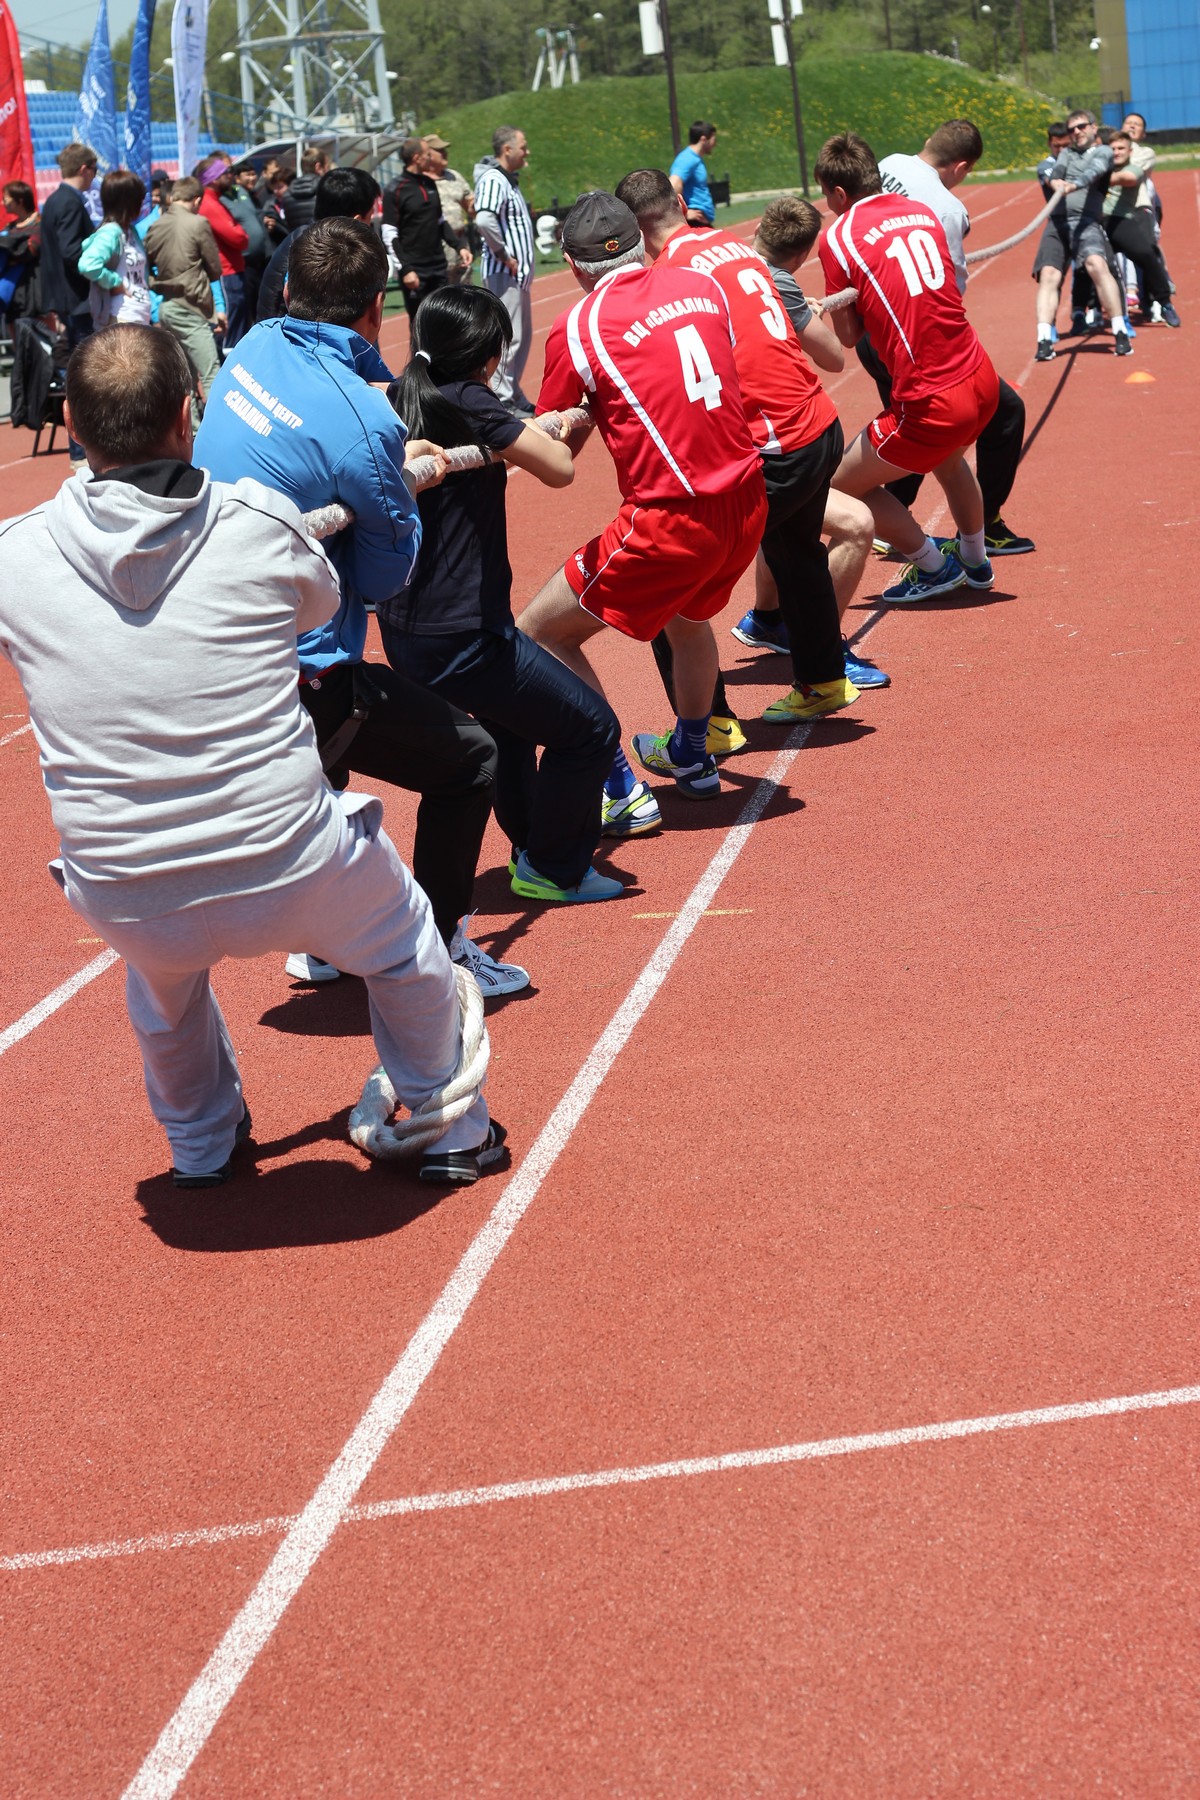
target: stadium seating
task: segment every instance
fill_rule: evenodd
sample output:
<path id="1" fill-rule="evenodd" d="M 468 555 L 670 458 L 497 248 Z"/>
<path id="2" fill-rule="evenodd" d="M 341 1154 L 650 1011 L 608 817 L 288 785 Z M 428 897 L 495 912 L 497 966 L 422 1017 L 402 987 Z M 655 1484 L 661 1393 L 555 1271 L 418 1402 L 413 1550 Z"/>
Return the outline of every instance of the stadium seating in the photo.
<path id="1" fill-rule="evenodd" d="M 72 140 L 78 97 L 74 92 L 31 92 L 26 95 L 34 151 L 39 204 L 59 180 L 56 155 Z M 151 121 L 152 162 L 154 166 L 166 168 L 171 175 L 178 174 L 178 135 L 175 121 Z M 206 133 L 200 133 L 199 154 L 206 155 L 219 148 L 238 154 L 242 147 L 238 145 L 219 145 Z M 123 143 L 124 113 L 118 113 L 119 141 Z"/>

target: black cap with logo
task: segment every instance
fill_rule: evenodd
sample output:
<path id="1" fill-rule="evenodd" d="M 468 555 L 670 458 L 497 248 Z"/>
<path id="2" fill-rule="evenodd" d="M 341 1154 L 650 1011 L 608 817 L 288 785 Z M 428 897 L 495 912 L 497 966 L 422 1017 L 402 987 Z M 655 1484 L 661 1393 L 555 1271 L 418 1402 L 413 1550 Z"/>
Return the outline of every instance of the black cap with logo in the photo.
<path id="1" fill-rule="evenodd" d="M 575 262 L 601 262 L 635 249 L 641 236 L 636 217 L 630 208 L 610 193 L 601 190 L 582 196 L 574 205 L 563 224 L 561 238 L 564 250 Z"/>

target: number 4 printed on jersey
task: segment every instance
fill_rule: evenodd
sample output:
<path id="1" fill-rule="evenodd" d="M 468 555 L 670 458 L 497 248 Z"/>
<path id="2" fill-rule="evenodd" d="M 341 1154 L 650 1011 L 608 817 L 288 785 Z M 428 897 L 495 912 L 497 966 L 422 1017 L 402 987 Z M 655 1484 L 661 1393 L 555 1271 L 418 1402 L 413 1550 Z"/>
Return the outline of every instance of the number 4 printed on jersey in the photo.
<path id="1" fill-rule="evenodd" d="M 702 401 L 709 411 L 721 407 L 722 382 L 713 366 L 706 347 L 697 327 L 693 323 L 677 329 L 674 334 L 680 357 L 686 396 L 691 403 Z"/>
<path id="2" fill-rule="evenodd" d="M 897 235 L 889 244 L 885 253 L 888 258 L 897 261 L 911 296 L 919 295 L 923 287 L 936 291 L 943 286 L 946 278 L 945 266 L 936 242 L 930 233 L 920 228 L 910 232 L 906 238 Z"/>

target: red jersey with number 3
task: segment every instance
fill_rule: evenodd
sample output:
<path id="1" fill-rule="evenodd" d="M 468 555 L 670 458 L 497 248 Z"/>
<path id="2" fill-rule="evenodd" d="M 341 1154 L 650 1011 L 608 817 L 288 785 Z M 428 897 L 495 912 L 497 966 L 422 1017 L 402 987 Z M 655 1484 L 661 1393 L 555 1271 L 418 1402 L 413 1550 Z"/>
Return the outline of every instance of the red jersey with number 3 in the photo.
<path id="1" fill-rule="evenodd" d="M 662 260 L 649 268 L 628 266 L 603 277 L 594 290 L 553 323 L 548 337 L 537 411 L 561 411 L 587 400 L 614 462 L 623 498 L 646 502 L 726 493 L 740 486 L 760 465 L 745 419 L 734 357 L 729 311 L 723 292 L 709 276 L 672 268 Z"/>
<path id="2" fill-rule="evenodd" d="M 765 261 L 741 239 L 725 229 L 697 230 L 683 225 L 667 242 L 662 255 L 677 267 L 685 266 L 710 275 L 720 285 L 729 305 L 735 338 L 734 355 L 751 435 L 762 455 L 786 454 L 809 445 L 837 419 L 837 412 L 803 350 L 773 283 Z"/>
<path id="3" fill-rule="evenodd" d="M 972 377 L 985 353 L 966 316 L 943 228 L 931 209 L 902 195 L 875 195 L 860 199 L 828 227 L 818 250 L 829 294 L 851 286 L 858 290 L 857 310 L 892 379 L 894 397 L 913 402 L 940 392 Z"/>

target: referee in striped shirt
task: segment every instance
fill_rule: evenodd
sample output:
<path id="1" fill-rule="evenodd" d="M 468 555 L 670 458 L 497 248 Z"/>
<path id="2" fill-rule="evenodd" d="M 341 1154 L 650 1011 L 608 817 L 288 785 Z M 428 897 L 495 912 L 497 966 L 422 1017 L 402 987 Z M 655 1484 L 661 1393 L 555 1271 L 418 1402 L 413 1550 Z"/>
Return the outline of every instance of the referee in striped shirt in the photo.
<path id="1" fill-rule="evenodd" d="M 531 290 L 534 268 L 534 230 L 528 206 L 519 190 L 519 172 L 528 161 L 528 145 L 523 131 L 504 125 L 493 133 L 493 155 L 481 159 L 475 166 L 476 225 L 483 239 L 483 276 L 485 286 L 502 300 L 512 323 L 512 341 L 495 375 L 494 388 L 503 404 L 517 417 L 531 417 L 536 409 L 521 389 L 521 378 L 528 357 L 532 335 Z"/>

